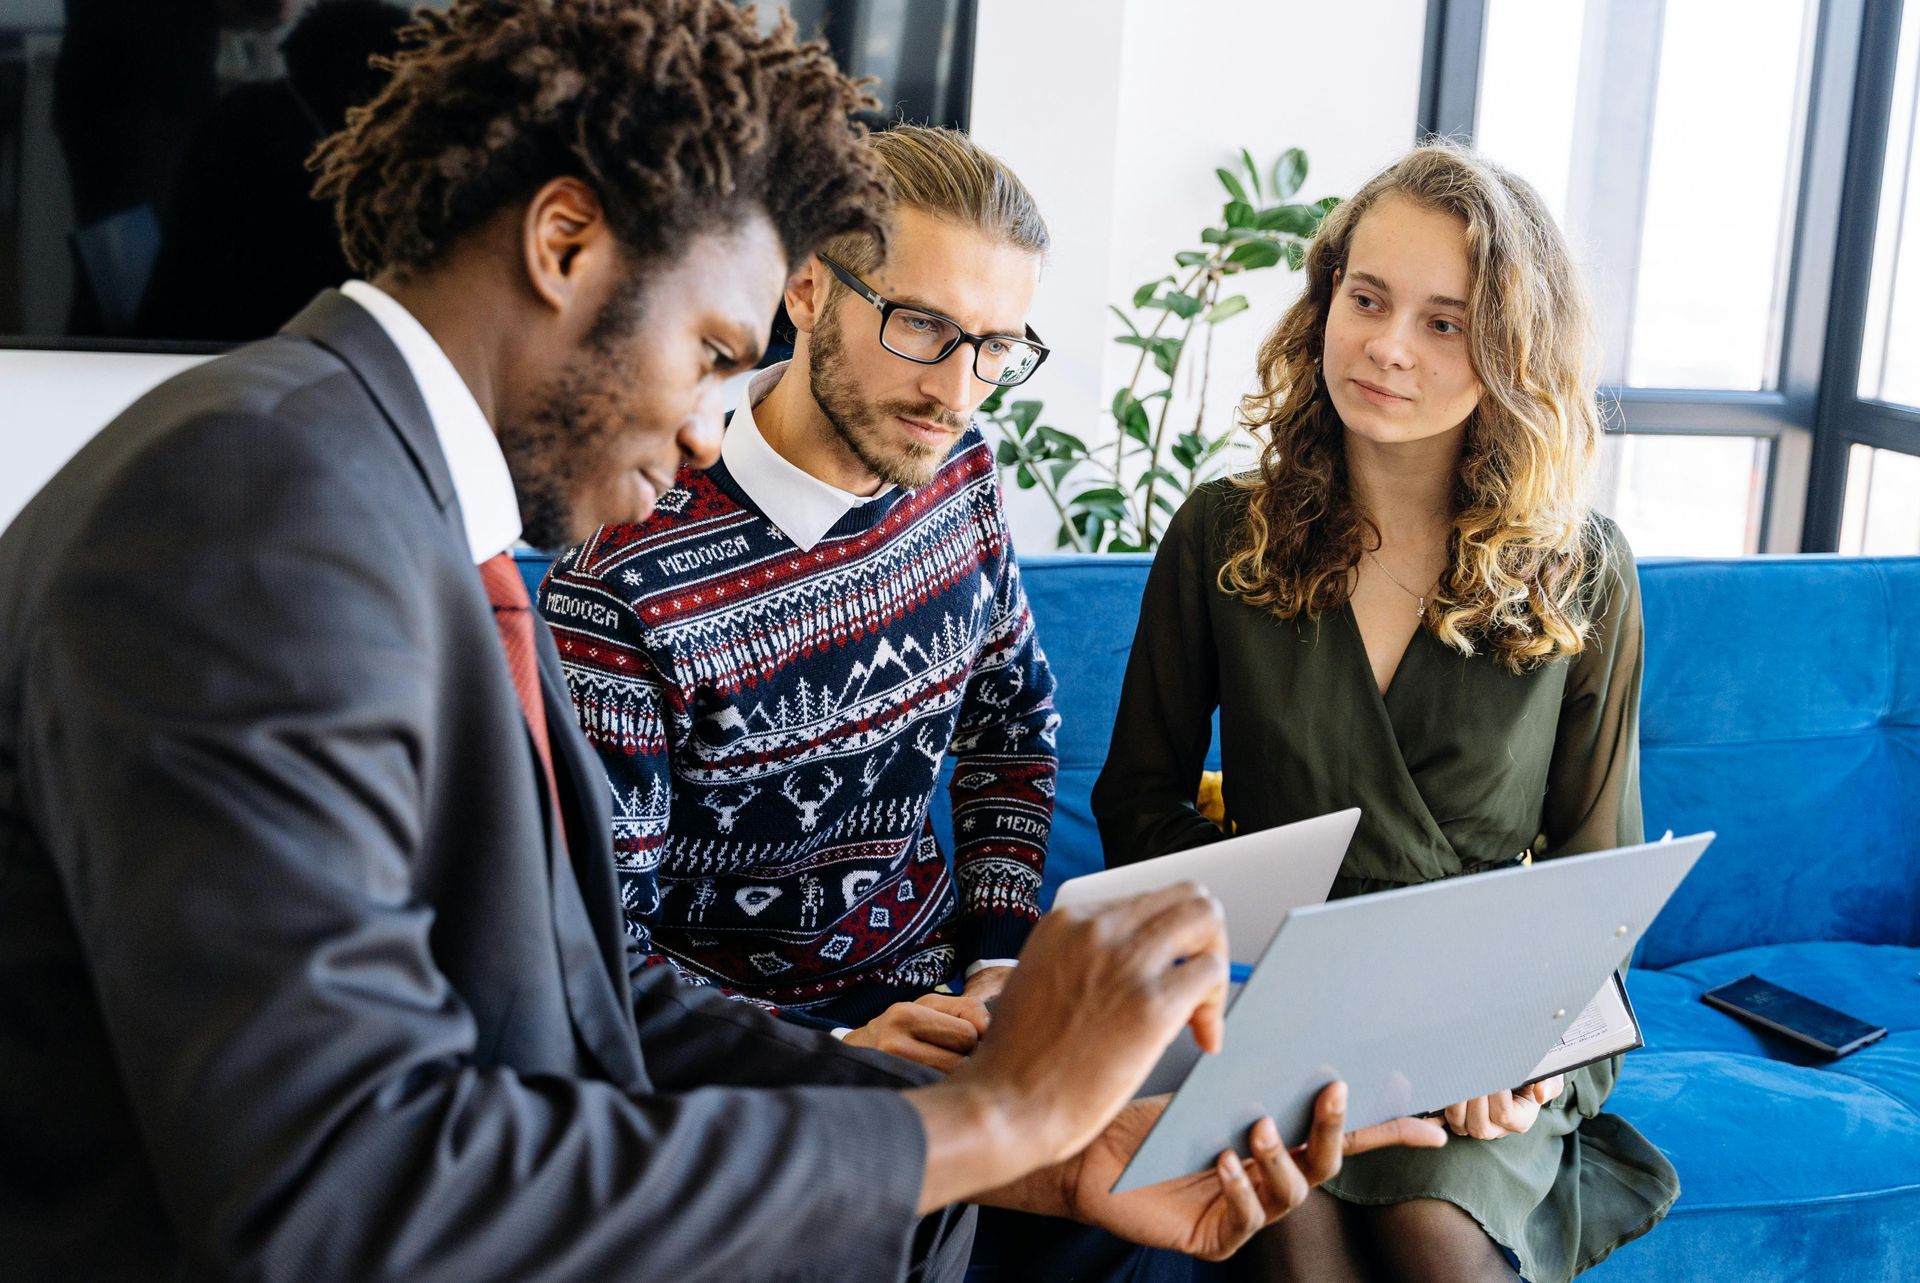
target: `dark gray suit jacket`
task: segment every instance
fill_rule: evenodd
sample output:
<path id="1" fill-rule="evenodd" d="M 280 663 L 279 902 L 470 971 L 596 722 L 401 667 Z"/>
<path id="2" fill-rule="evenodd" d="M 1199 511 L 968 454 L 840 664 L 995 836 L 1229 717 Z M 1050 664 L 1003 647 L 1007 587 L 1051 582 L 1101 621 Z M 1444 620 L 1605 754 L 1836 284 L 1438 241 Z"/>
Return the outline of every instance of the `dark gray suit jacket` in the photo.
<path id="1" fill-rule="evenodd" d="M 0 538 L 0 1274 L 10 1279 L 657 1280 L 896 1277 L 908 1265 L 925 1147 L 917 1116 L 895 1090 L 922 1074 L 680 985 L 659 969 L 629 976 L 611 858 L 604 776 L 574 726 L 552 642 L 540 627 L 542 675 L 573 867 L 559 846 L 435 432 L 403 359 L 368 313 L 330 291 L 277 336 L 185 373 L 141 399 L 80 452 Z"/>

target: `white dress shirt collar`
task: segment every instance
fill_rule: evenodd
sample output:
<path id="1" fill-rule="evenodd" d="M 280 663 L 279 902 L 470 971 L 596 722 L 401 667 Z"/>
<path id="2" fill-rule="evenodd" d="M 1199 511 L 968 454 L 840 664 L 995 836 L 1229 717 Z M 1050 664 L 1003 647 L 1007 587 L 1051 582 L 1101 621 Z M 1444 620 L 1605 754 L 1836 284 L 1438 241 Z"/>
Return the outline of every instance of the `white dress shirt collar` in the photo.
<path id="1" fill-rule="evenodd" d="M 889 485 L 870 497 L 846 492 L 810 474 L 780 455 L 763 437 L 753 410 L 774 388 L 791 363 L 781 362 L 755 374 L 747 383 L 723 439 L 721 458 L 730 476 L 775 526 L 802 551 L 810 551 L 840 519 L 853 509 L 885 496 L 894 488 Z"/>
<path id="2" fill-rule="evenodd" d="M 367 281 L 351 280 L 340 291 L 366 309 L 399 350 L 420 391 L 447 464 L 462 515 L 472 558 L 477 565 L 508 549 L 522 534 L 520 512 L 511 476 L 495 434 L 468 386 L 432 335 L 401 303 Z"/>

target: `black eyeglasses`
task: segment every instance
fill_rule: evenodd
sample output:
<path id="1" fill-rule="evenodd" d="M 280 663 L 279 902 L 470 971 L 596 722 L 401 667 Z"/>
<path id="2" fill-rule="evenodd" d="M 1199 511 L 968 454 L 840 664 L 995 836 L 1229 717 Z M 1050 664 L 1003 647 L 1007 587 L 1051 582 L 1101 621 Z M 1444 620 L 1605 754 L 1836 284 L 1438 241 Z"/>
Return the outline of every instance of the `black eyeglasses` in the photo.
<path id="1" fill-rule="evenodd" d="M 819 257 L 843 284 L 881 312 L 880 342 L 888 352 L 920 364 L 939 364 L 963 341 L 975 348 L 974 371 L 981 380 L 1000 386 L 1013 386 L 1026 381 L 1045 360 L 1049 352 L 1029 325 L 1023 339 L 997 335 L 980 336 L 966 332 L 947 317 L 885 299 L 845 267 L 824 254 Z"/>

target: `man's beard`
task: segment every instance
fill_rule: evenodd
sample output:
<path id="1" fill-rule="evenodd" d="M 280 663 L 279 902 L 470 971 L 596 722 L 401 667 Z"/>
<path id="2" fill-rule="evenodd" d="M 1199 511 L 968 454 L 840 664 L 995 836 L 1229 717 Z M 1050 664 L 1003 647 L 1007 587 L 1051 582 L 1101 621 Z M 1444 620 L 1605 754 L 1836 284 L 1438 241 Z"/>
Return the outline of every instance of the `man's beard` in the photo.
<path id="1" fill-rule="evenodd" d="M 887 484 L 911 490 L 929 484 L 950 452 L 916 441 L 901 441 L 887 427 L 896 415 L 963 431 L 967 421 L 934 403 L 889 402 L 876 405 L 865 405 L 845 370 L 843 338 L 835 310 L 828 308 L 810 337 L 809 382 L 811 395 L 840 440 L 869 473 Z"/>
<path id="2" fill-rule="evenodd" d="M 631 423 L 631 413 L 618 394 L 629 364 L 615 354 L 630 345 L 642 318 L 642 296 L 636 279 L 606 300 L 575 355 L 548 384 L 534 392 L 532 408 L 523 419 L 503 419 L 496 433 L 516 491 L 525 543 L 545 551 L 558 551 L 588 533 L 575 529 L 577 503 L 592 487 L 592 481 L 615 468 L 611 444 Z"/>
<path id="3" fill-rule="evenodd" d="M 625 425 L 609 391 L 618 375 L 618 365 L 606 354 L 589 346 L 538 393 L 526 417 L 501 422 L 497 436 L 515 487 L 526 543 L 546 551 L 561 549 L 579 537 L 575 527 L 575 503 L 594 475 L 614 466 L 609 457 L 609 442 Z"/>

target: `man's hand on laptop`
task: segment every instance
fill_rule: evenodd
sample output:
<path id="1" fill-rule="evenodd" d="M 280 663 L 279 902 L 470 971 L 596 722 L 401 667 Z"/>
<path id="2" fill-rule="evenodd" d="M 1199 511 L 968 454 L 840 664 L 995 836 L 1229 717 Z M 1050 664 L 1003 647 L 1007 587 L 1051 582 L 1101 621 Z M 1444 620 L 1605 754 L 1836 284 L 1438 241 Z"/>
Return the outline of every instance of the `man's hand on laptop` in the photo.
<path id="1" fill-rule="evenodd" d="M 913 1002 L 895 1003 L 865 1025 L 850 1031 L 843 1036 L 843 1043 L 880 1050 L 951 1074 L 974 1049 L 987 1028 L 988 1016 L 984 1003 L 970 996 L 928 994 Z"/>
<path id="2" fill-rule="evenodd" d="M 994 1003 L 992 1038 L 982 1041 L 946 1081 L 907 1092 L 925 1120 L 929 1154 L 920 1202 L 925 1210 L 977 1197 L 1077 1155 L 1112 1122 L 1180 1029 L 1190 1026 L 1203 1051 L 1219 1050 L 1228 970 L 1225 929 L 1219 905 L 1203 888 L 1188 883 L 1094 907 L 1056 910 L 1041 919 L 1023 947 L 1021 962 Z"/>

